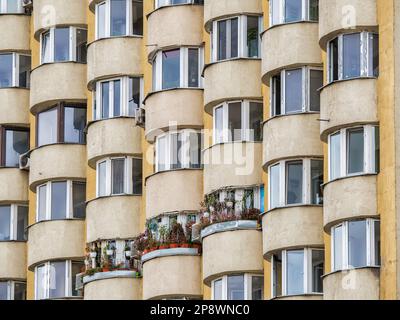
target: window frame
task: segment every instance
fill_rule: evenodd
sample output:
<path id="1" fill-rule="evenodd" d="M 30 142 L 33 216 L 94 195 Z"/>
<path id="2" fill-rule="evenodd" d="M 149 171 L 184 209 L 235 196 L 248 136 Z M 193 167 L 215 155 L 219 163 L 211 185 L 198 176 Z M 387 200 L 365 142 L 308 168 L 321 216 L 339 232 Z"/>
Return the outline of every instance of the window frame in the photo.
<path id="1" fill-rule="evenodd" d="M 300 20 L 292 21 L 287 22 L 286 19 L 285 13 L 286 9 L 286 0 L 278 0 L 276 1 L 270 0 L 269 7 L 269 27 L 277 26 L 287 24 L 303 22 L 313 22 L 317 23 L 319 20 L 312 20 L 310 17 L 310 0 L 300 0 L 302 1 L 301 8 L 302 6 L 301 18 Z M 278 23 L 274 23 L 274 3 L 276 2 L 279 1 L 278 10 L 279 8 L 278 14 L 278 18 L 279 22 Z"/>
<path id="2" fill-rule="evenodd" d="M 171 6 L 187 5 L 191 4 L 192 5 L 204 5 L 204 0 L 184 0 L 187 2 L 176 4 L 172 3 L 173 0 L 165 0 L 165 4 L 164 5 L 160 5 L 159 2 L 159 0 L 154 0 L 154 6 L 155 10 L 161 8 Z M 199 3 L 196 3 L 197 2 Z"/>
<path id="3" fill-rule="evenodd" d="M 16 0 L 18 5 L 18 9 L 17 12 L 8 12 L 8 5 L 7 0 L 0 0 L 0 14 L 25 14 L 25 8 L 23 7 L 22 0 Z"/>
<path id="4" fill-rule="evenodd" d="M 19 53 L 15 52 L 1 52 L 0 55 L 12 55 L 12 82 L 11 86 L 7 87 L 0 87 L 1 88 L 24 88 L 29 89 L 30 87 L 30 73 L 32 68 L 32 64 L 31 65 L 30 68 L 29 72 L 29 76 L 27 79 L 27 86 L 20 86 L 19 76 L 20 72 L 20 59 L 18 59 L 22 56 L 27 57 L 29 57 L 31 64 L 32 63 L 32 58 L 32 56 L 28 54 Z"/>
<path id="5" fill-rule="evenodd" d="M 3 204 L 5 205 L 0 205 L 0 207 L 10 207 L 10 224 L 9 229 L 10 235 L 10 239 L 4 241 L 0 240 L 0 244 L 2 242 L 27 242 L 27 233 L 26 235 L 26 239 L 22 240 L 17 240 L 18 234 L 18 208 L 20 207 L 24 207 L 28 209 L 29 209 L 29 205 L 19 204 Z M 26 230 L 28 226 L 28 222 L 27 224 L 24 231 L 26 234 Z M 29 213 L 27 210 L 27 218 L 29 218 Z"/>
<path id="6" fill-rule="evenodd" d="M 233 274 L 225 275 L 212 281 L 211 284 L 211 300 L 215 300 L 214 295 L 215 294 L 214 289 L 214 285 L 216 281 L 222 280 L 222 301 L 228 301 L 227 296 L 228 288 L 227 283 L 228 285 L 228 277 L 235 276 L 243 276 L 244 280 L 244 284 L 243 288 L 244 292 L 244 301 L 253 300 L 251 299 L 252 291 L 252 278 L 255 277 L 262 277 L 263 279 L 263 284 L 265 281 L 264 276 L 263 274 L 249 273 L 240 273 L 236 274 L 237 273 Z M 263 291 L 263 298 L 265 294 L 264 290 L 264 286 L 262 287 Z"/>
<path id="7" fill-rule="evenodd" d="M 14 126 L 0 125 L 0 168 L 18 168 L 16 167 L 12 167 L 6 166 L 6 151 L 7 137 L 6 132 L 9 131 L 16 131 L 23 132 L 27 133 L 28 150 L 29 152 L 30 144 L 30 132 L 29 128 L 15 127 Z"/>
<path id="8" fill-rule="evenodd" d="M 15 299 L 15 286 L 17 283 L 20 284 L 24 284 L 25 286 L 25 298 L 27 294 L 27 283 L 23 281 L 9 280 L 0 281 L 0 282 L 7 283 L 7 297 L 6 301 L 14 301 Z"/>

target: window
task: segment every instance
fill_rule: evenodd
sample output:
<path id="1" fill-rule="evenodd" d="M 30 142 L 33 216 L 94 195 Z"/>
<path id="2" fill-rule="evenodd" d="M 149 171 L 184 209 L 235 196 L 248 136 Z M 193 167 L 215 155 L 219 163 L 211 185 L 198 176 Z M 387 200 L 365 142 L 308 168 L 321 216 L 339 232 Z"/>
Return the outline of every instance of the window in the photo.
<path id="1" fill-rule="evenodd" d="M 29 150 L 29 129 L 16 128 L 6 127 L 0 126 L 0 167 L 19 168 L 19 156 L 25 153 Z"/>
<path id="2" fill-rule="evenodd" d="M 239 16 L 224 20 L 218 20 L 213 22 L 211 33 L 212 47 L 212 61 L 215 62 L 242 57 L 247 58 L 260 58 L 260 47 L 261 43 L 260 38 L 260 34 L 262 31 L 262 17 L 258 16 Z"/>
<path id="3" fill-rule="evenodd" d="M 15 281 L 0 281 L 0 301 L 3 300 L 26 300 L 26 284 L 25 282 Z"/>
<path id="4" fill-rule="evenodd" d="M 374 33 L 364 32 L 356 33 L 344 34 L 330 41 L 327 46 L 328 66 L 328 82 L 363 77 L 378 77 L 379 73 L 379 35 Z"/>
<path id="5" fill-rule="evenodd" d="M 82 262 L 77 262 L 68 260 L 66 261 L 60 261 L 50 262 L 40 265 L 35 268 L 35 300 L 51 299 L 55 299 L 69 297 L 75 297 L 79 296 L 79 292 L 74 289 L 76 276 L 80 271 L 84 265 Z"/>
<path id="6" fill-rule="evenodd" d="M 37 207 L 36 220 L 37 222 L 49 220 L 80 219 L 85 219 L 86 195 L 86 184 L 82 182 L 68 180 L 66 181 L 54 181 L 38 186 L 36 190 L 37 196 Z"/>
<path id="7" fill-rule="evenodd" d="M 307 249 L 285 250 L 272 256 L 272 266 L 271 273 L 272 283 L 271 285 L 272 297 L 311 294 L 322 294 L 322 277 L 324 270 L 324 250 L 320 249 L 315 249 L 305 248 Z"/>
<path id="8" fill-rule="evenodd" d="M 203 48 L 191 47 L 184 47 L 163 51 L 159 51 L 155 56 L 152 62 L 153 74 L 153 91 L 165 90 L 177 88 L 201 88 L 203 84 L 201 74 L 203 66 Z"/>
<path id="9" fill-rule="evenodd" d="M 335 271 L 345 270 L 353 268 L 359 268 L 371 266 L 380 266 L 380 221 L 373 219 L 367 219 L 363 220 L 346 221 L 331 228 L 332 242 L 332 270 Z"/>
<path id="10" fill-rule="evenodd" d="M 198 169 L 202 168 L 202 159 L 201 155 L 202 143 L 202 134 L 196 131 L 188 130 L 182 130 L 178 132 L 171 132 L 158 136 L 156 140 L 156 172 L 185 168 Z"/>
<path id="11" fill-rule="evenodd" d="M 97 164 L 97 197 L 102 197 L 120 195 L 142 195 L 142 159 L 129 157 L 116 157 L 100 160 Z"/>
<path id="12" fill-rule="evenodd" d="M 155 0 L 155 7 L 156 9 L 164 6 L 170 6 L 184 4 L 193 4 L 202 5 L 204 4 L 204 0 Z"/>
<path id="13" fill-rule="evenodd" d="M 28 207 L 23 205 L 17 205 L 14 204 L 10 205 L 0 205 L 0 241 L 27 241 L 27 230 L 26 230 L 28 223 Z"/>
<path id="14" fill-rule="evenodd" d="M 221 143 L 225 143 L 233 141 L 262 141 L 262 133 L 261 126 L 263 119 L 263 105 L 261 102 L 251 101 L 239 101 L 237 102 L 226 102 L 214 108 L 214 126 L 213 135 L 214 144 Z"/>
<path id="15" fill-rule="evenodd" d="M 96 39 L 121 36 L 129 36 L 133 35 L 138 36 L 143 36 L 143 0 L 107 0 L 96 4 Z"/>
<path id="16" fill-rule="evenodd" d="M 306 67 L 302 68 L 289 70 L 284 70 L 271 78 L 271 116 L 275 116 L 303 112 L 320 112 L 320 95 L 319 90 L 323 85 L 323 70 Z"/>
<path id="17" fill-rule="evenodd" d="M 86 105 L 68 105 L 60 102 L 57 106 L 42 112 L 38 113 L 36 117 L 37 125 L 36 145 L 39 147 L 45 145 L 60 143 L 86 144 L 86 139 L 84 131 L 86 124 Z"/>
<path id="18" fill-rule="evenodd" d="M 87 55 L 87 50 L 86 46 L 87 42 L 87 30 L 74 27 L 59 27 L 55 28 L 51 28 L 41 34 L 41 64 L 48 63 L 71 61 L 82 63 L 86 63 Z"/>
<path id="19" fill-rule="evenodd" d="M 17 53 L 0 53 L 0 88 L 16 87 L 27 88 L 31 87 L 30 86 L 31 56 Z"/>
<path id="20" fill-rule="evenodd" d="M 25 10 L 22 4 L 22 0 L 0 0 L 0 14 L 21 14 L 25 13 Z"/>
<path id="21" fill-rule="evenodd" d="M 229 275 L 213 281 L 211 285 L 212 289 L 212 300 L 264 300 L 264 279 L 262 275 L 242 274 L 237 275 Z"/>
<path id="22" fill-rule="evenodd" d="M 318 14 L 319 8 L 318 0 L 270 0 L 270 26 L 281 24 L 297 22 L 302 21 L 318 21 Z"/>
<path id="23" fill-rule="evenodd" d="M 360 174 L 379 173 L 379 155 L 380 151 L 379 144 L 379 127 L 371 125 L 364 125 L 366 126 L 344 129 L 343 129 L 330 135 L 328 139 L 329 149 L 329 180 L 339 179 L 338 178 Z"/>
<path id="24" fill-rule="evenodd" d="M 269 209 L 293 205 L 309 204 L 316 205 L 321 205 L 323 201 L 322 190 L 321 186 L 323 183 L 323 161 L 318 159 L 305 159 L 301 160 L 279 161 L 281 162 L 274 164 L 269 167 Z"/>

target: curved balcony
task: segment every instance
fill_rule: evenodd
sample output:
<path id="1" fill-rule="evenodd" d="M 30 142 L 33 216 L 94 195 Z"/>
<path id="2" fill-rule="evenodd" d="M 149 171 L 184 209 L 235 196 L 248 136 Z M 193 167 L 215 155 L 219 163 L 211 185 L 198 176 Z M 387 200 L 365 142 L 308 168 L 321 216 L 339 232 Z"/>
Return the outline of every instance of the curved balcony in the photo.
<path id="1" fill-rule="evenodd" d="M 307 157 L 323 157 L 323 146 L 319 138 L 320 125 L 318 121 L 320 115 L 316 113 L 301 113 L 285 116 L 281 116 L 272 118 L 264 123 L 263 131 L 264 137 L 264 147 L 263 164 L 266 171 L 267 166 L 278 160 L 285 159 Z"/>
<path id="2" fill-rule="evenodd" d="M 28 201 L 28 171 L 23 171 L 17 168 L 0 168 L 0 203 L 7 202 L 24 202 Z M 9 182 L 12 181 L 12 184 Z"/>
<path id="3" fill-rule="evenodd" d="M 25 280 L 27 275 L 26 274 L 26 265 L 27 261 L 26 252 L 26 242 L 0 242 L 0 279 L 4 279 Z"/>
<path id="4" fill-rule="evenodd" d="M 86 103 L 86 65 L 84 64 L 72 62 L 62 62 L 60 63 L 53 63 L 41 65 L 32 71 L 31 76 L 31 90 L 30 101 L 31 113 L 35 114 L 49 106 L 61 101 L 64 101 L 80 103 Z"/>
<path id="5" fill-rule="evenodd" d="M 200 209 L 200 204 L 203 199 L 203 171 L 196 169 L 182 169 L 170 171 L 160 172 L 148 177 L 146 181 L 146 218 L 151 219 L 165 213 L 188 211 L 196 211 Z M 164 186 L 162 192 L 160 192 L 160 186 Z"/>
<path id="6" fill-rule="evenodd" d="M 319 294 L 320 295 L 314 294 L 316 295 L 310 294 L 306 294 L 302 295 L 288 296 L 274 298 L 273 300 L 278 301 L 310 301 L 319 300 L 323 300 L 323 295 Z"/>
<path id="7" fill-rule="evenodd" d="M 150 55 L 158 50 L 172 46 L 186 46 L 191 45 L 200 46 L 203 42 L 203 5 L 189 5 L 175 5 L 162 7 L 152 12 L 148 16 L 148 38 L 147 42 L 148 46 L 148 54 Z"/>
<path id="8" fill-rule="evenodd" d="M 321 0 L 319 3 L 319 31 L 320 45 L 325 51 L 327 41 L 342 32 L 351 28 L 355 31 L 360 28 L 365 29 L 365 27 L 374 26 L 378 26 L 377 17 L 377 0 L 334 0 L 336 1 L 328 0 Z"/>
<path id="9" fill-rule="evenodd" d="M 30 93 L 29 89 L 21 88 L 1 88 L 0 91 L 0 123 L 3 124 L 13 125 L 28 124 L 29 122 L 29 99 Z"/>
<path id="10" fill-rule="evenodd" d="M 377 198 L 377 175 L 361 175 L 359 176 L 349 177 L 332 181 L 326 184 L 324 188 L 324 227 L 327 232 L 330 232 L 330 227 L 342 221 L 357 218 L 367 218 L 376 217 L 378 210 L 376 198 Z"/>
<path id="11" fill-rule="evenodd" d="M 275 252 L 286 249 L 290 249 L 310 247 L 318 248 L 324 246 L 323 231 L 322 227 L 323 221 L 323 216 L 322 207 L 314 206 L 297 206 L 295 207 L 290 207 L 275 209 L 269 212 L 263 216 L 262 224 L 263 226 L 264 256 L 269 256 Z"/>
<path id="12" fill-rule="evenodd" d="M 95 81 L 104 78 L 109 78 L 127 75 L 138 76 L 143 74 L 142 61 L 142 51 L 143 41 L 142 37 L 114 37 L 112 38 L 108 38 L 100 39 L 89 44 L 88 49 L 87 79 L 89 83 L 89 87 L 92 87 Z M 128 52 L 130 56 L 126 56 Z"/>
<path id="13" fill-rule="evenodd" d="M 108 275 L 102 274 L 100 278 L 94 278 L 89 280 L 85 283 L 84 296 L 84 300 L 141 300 L 141 279 L 131 277 L 129 272 L 121 272 L 116 275 Z"/>
<path id="14" fill-rule="evenodd" d="M 156 136 L 164 130 L 168 130 L 170 125 L 176 126 L 179 129 L 187 129 L 185 128 L 199 129 L 203 127 L 203 90 L 189 89 L 177 89 L 175 90 L 158 91 L 152 94 L 147 97 L 145 102 L 146 108 L 146 138 L 149 142 L 153 142 Z"/>
<path id="15" fill-rule="evenodd" d="M 380 287 L 379 282 L 380 276 L 380 272 L 379 268 L 363 268 L 347 271 L 341 271 L 328 274 L 323 277 L 324 296 L 324 300 L 379 300 L 380 292 Z"/>
<path id="16" fill-rule="evenodd" d="M 88 202 L 86 210 L 87 232 L 86 237 L 88 242 L 92 242 L 101 239 L 111 239 L 117 235 L 122 239 L 126 239 L 133 238 L 140 233 L 140 213 L 142 200 L 140 196 L 114 196 L 95 199 L 89 202 Z"/>
<path id="17" fill-rule="evenodd" d="M 111 119 L 107 119 L 90 123 L 88 127 L 87 142 L 87 152 L 88 162 L 91 167 L 95 169 L 97 161 L 102 158 L 112 156 L 118 156 L 122 155 L 127 156 L 137 156 L 142 154 L 141 143 L 141 129 L 135 125 L 135 120 L 131 118 L 115 118 Z"/>
<path id="18" fill-rule="evenodd" d="M 284 68 L 293 68 L 306 65 L 311 66 L 318 66 L 322 65 L 322 58 L 320 49 L 318 45 L 318 23 L 302 22 L 304 23 L 296 23 L 279 25 L 266 30 L 262 35 L 262 69 L 263 83 L 269 86 L 269 76 Z"/>
<path id="19" fill-rule="evenodd" d="M 29 175 L 29 182 L 31 190 L 34 191 L 37 186 L 43 182 L 58 179 L 74 179 L 81 180 L 86 178 L 86 149 L 84 145 L 64 144 L 54 144 L 52 145 L 42 146 L 32 151 L 30 158 L 31 164 Z"/>
<path id="20" fill-rule="evenodd" d="M 262 144 L 257 142 L 238 142 L 236 143 L 231 143 L 217 144 L 209 148 L 204 151 L 204 193 L 207 194 L 225 187 L 238 187 L 262 185 L 262 165 L 261 160 L 262 148 Z"/>
<path id="21" fill-rule="evenodd" d="M 323 88 L 321 92 L 321 119 L 330 121 L 321 121 L 321 138 L 326 141 L 328 135 L 341 128 L 361 124 L 376 123 L 380 120 L 378 119 L 377 92 L 377 79 L 366 78 L 364 79 L 355 79 L 347 81 L 341 81 L 333 83 Z"/>
<path id="22" fill-rule="evenodd" d="M 38 39 L 41 32 L 45 29 L 54 26 L 59 25 L 80 26 L 84 27 L 87 23 L 86 7 L 87 5 L 86 1 L 78 0 L 70 0 L 66 1 L 62 0 L 33 0 L 34 10 L 33 18 L 34 28 L 33 27 L 35 39 Z"/>
<path id="23" fill-rule="evenodd" d="M 33 270 L 35 266 L 45 261 L 58 260 L 82 260 L 85 254 L 84 248 L 85 246 L 85 222 L 80 220 L 59 220 L 57 221 L 45 221 L 37 223 L 29 227 L 28 256 L 28 264 L 29 270 Z"/>
<path id="24" fill-rule="evenodd" d="M 0 51 L 7 51 L 30 52 L 30 16 L 26 15 L 0 15 L 0 30 L 8 30 L 13 32 L 2 32 L 2 39 L 0 43 Z"/>
<path id="25" fill-rule="evenodd" d="M 246 99 L 253 100 L 262 100 L 262 89 L 260 80 L 261 76 L 261 61 L 258 59 L 249 59 L 243 58 L 241 59 L 227 60 L 222 62 L 218 62 L 207 65 L 204 70 L 204 95 L 205 111 L 212 115 L 212 108 L 222 102 L 232 100 L 242 100 Z"/>

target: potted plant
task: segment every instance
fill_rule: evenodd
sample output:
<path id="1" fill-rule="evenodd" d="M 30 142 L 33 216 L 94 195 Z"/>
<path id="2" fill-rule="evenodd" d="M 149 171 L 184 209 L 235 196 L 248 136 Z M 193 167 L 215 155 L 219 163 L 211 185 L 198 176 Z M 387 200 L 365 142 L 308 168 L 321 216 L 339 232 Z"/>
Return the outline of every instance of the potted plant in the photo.
<path id="1" fill-rule="evenodd" d="M 110 266 L 108 261 L 104 261 L 102 264 L 102 272 L 109 272 L 110 270 Z"/>
<path id="2" fill-rule="evenodd" d="M 108 256 L 112 256 L 114 252 L 114 251 L 111 247 L 109 243 L 106 245 L 106 255 Z"/>
<path id="3" fill-rule="evenodd" d="M 131 248 L 127 243 L 125 246 L 125 254 L 126 258 L 131 258 L 132 253 Z"/>

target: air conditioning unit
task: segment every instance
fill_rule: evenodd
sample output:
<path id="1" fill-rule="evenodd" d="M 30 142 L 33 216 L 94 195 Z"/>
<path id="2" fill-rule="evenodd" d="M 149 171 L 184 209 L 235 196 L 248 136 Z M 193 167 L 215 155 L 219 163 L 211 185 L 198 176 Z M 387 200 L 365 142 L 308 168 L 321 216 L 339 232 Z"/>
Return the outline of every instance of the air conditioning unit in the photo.
<path id="1" fill-rule="evenodd" d="M 192 241 L 197 243 L 201 242 L 201 224 L 199 223 L 192 225 Z"/>
<path id="2" fill-rule="evenodd" d="M 145 109 L 141 108 L 139 108 L 135 110 L 135 113 L 136 125 L 144 128 L 145 124 Z"/>
<path id="3" fill-rule="evenodd" d="M 76 290 L 82 290 L 84 285 L 83 283 L 83 279 L 85 275 L 85 273 L 81 273 L 76 275 L 75 283 L 76 287 Z"/>
<path id="4" fill-rule="evenodd" d="M 30 152 L 26 152 L 28 153 L 21 154 L 19 157 L 19 169 L 24 170 L 29 170 L 30 166 Z"/>
<path id="5" fill-rule="evenodd" d="M 29 8 L 33 6 L 33 0 L 23 0 L 22 2 L 22 6 L 25 8 Z"/>

